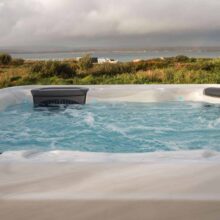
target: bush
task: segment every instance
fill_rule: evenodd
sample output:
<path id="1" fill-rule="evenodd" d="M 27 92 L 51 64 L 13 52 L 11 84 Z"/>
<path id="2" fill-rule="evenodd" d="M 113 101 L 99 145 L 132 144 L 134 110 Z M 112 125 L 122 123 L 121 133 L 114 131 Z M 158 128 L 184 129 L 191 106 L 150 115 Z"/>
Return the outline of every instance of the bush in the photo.
<path id="1" fill-rule="evenodd" d="M 119 63 L 115 64 L 105 63 L 104 64 L 96 65 L 87 73 L 97 76 L 105 75 L 112 76 L 118 74 L 127 73 L 131 73 L 133 70 L 133 68 L 131 64 L 129 63 Z"/>
<path id="2" fill-rule="evenodd" d="M 195 62 L 198 60 L 195 58 L 190 58 L 190 62 L 194 63 Z"/>
<path id="3" fill-rule="evenodd" d="M 11 77 L 10 81 L 12 82 L 20 80 L 22 77 L 20 76 L 14 76 L 12 77 Z"/>
<path id="4" fill-rule="evenodd" d="M 175 57 L 175 60 L 178 62 L 186 62 L 190 61 L 190 58 L 184 55 L 179 55 Z"/>
<path id="5" fill-rule="evenodd" d="M 174 79 L 174 76 L 175 74 L 173 69 L 167 69 L 165 72 L 164 77 L 164 81 L 167 83 L 173 83 Z"/>
<path id="6" fill-rule="evenodd" d="M 153 69 L 164 68 L 170 67 L 170 66 L 174 64 L 168 59 L 160 60 L 162 59 L 153 59 L 155 60 L 142 61 L 137 63 L 133 63 L 133 70 L 134 72 L 141 71 L 145 71 Z"/>
<path id="7" fill-rule="evenodd" d="M 202 63 L 201 69 L 205 71 L 208 71 L 209 72 L 214 70 L 215 68 L 215 64 L 213 63 L 204 63 L 203 65 Z"/>
<path id="8" fill-rule="evenodd" d="M 149 67 L 149 66 L 148 62 L 144 61 L 139 61 L 141 62 L 134 63 L 133 66 L 135 72 L 137 72 L 143 70 L 141 71 L 146 71 Z"/>
<path id="9" fill-rule="evenodd" d="M 94 64 L 93 67 L 86 70 L 80 70 L 79 64 L 80 63 L 72 60 L 60 61 L 31 61 L 27 62 L 21 67 L 16 68 L 16 66 L 8 66 L 0 65 L 0 87 L 4 87 L 20 85 L 41 84 L 71 84 L 75 85 L 84 84 L 137 84 L 165 83 L 196 83 L 194 84 L 203 83 L 220 83 L 220 59 L 197 59 L 193 60 L 189 57 L 189 61 L 185 62 L 188 58 L 172 57 L 171 58 L 157 59 L 142 61 L 135 63 L 132 62 L 112 64 L 108 63 L 100 64 Z M 23 63 L 23 60 L 16 59 L 11 61 L 11 64 L 19 65 Z M 78 71 L 79 75 L 76 74 Z"/>
<path id="10" fill-rule="evenodd" d="M 0 56 L 0 64 L 2 64 L 7 65 L 11 63 L 12 59 L 11 55 L 5 53 L 1 53 Z"/>
<path id="11" fill-rule="evenodd" d="M 19 66 L 24 64 L 24 59 L 17 58 L 19 59 L 14 59 L 12 60 L 12 64 L 16 66 Z"/>
<path id="12" fill-rule="evenodd" d="M 93 60 L 90 55 L 86 54 L 88 55 L 83 56 L 79 61 L 79 66 L 81 70 L 87 70 L 93 67 Z"/>
<path id="13" fill-rule="evenodd" d="M 58 63 L 56 64 L 54 69 L 56 74 L 54 75 L 59 76 L 63 78 L 69 78 L 73 77 L 76 73 L 76 70 L 70 67 L 70 65 L 65 63 Z"/>
<path id="14" fill-rule="evenodd" d="M 31 67 L 31 72 L 34 73 L 39 73 L 43 71 L 43 67 L 45 63 L 43 62 L 38 62 L 34 63 Z"/>
<path id="15" fill-rule="evenodd" d="M 49 61 L 45 62 L 39 62 L 35 64 L 31 67 L 31 72 L 34 73 L 38 73 L 43 77 L 51 77 L 56 76 L 64 78 L 69 78 L 73 77 L 76 73 L 76 69 L 72 66 L 72 68 L 69 64 L 60 62 L 58 61 Z"/>

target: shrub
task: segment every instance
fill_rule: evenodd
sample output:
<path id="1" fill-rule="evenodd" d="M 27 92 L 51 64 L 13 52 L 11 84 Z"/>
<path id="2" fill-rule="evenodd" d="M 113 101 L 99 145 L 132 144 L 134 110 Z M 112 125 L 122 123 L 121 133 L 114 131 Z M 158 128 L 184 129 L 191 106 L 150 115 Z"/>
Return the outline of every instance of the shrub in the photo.
<path id="1" fill-rule="evenodd" d="M 140 71 L 140 70 L 145 71 L 149 68 L 149 64 L 145 61 L 139 61 L 141 62 L 134 63 L 133 66 L 135 72 Z"/>
<path id="2" fill-rule="evenodd" d="M 127 73 L 131 73 L 133 70 L 133 69 L 130 63 L 119 63 L 115 64 L 105 63 L 104 64 L 96 65 L 90 70 L 89 69 L 88 73 L 93 75 L 98 76 L 104 75 L 113 76 L 117 74 Z"/>
<path id="3" fill-rule="evenodd" d="M 75 69 L 71 68 L 72 67 L 68 64 L 64 63 L 57 63 L 55 66 L 55 71 L 56 75 L 61 77 L 64 78 L 69 78 L 73 77 L 76 73 Z"/>
<path id="4" fill-rule="evenodd" d="M 133 68 L 134 72 L 141 71 L 145 71 L 153 69 L 164 68 L 166 68 L 172 65 L 173 65 L 173 61 L 172 63 L 170 59 L 163 59 L 165 60 L 157 59 L 153 59 L 155 60 L 142 61 L 133 64 Z"/>
<path id="5" fill-rule="evenodd" d="M 9 80 L 12 82 L 20 80 L 22 77 L 20 76 L 14 76 Z"/>
<path id="6" fill-rule="evenodd" d="M 173 69 L 167 69 L 164 74 L 164 81 L 167 83 L 173 83 L 174 79 L 174 76 L 175 74 Z"/>
<path id="7" fill-rule="evenodd" d="M 175 57 L 175 60 L 178 62 L 186 62 L 190 61 L 190 58 L 184 55 L 179 55 Z"/>
<path id="8" fill-rule="evenodd" d="M 7 65 L 11 63 L 12 59 L 11 55 L 5 53 L 1 53 L 0 56 L 0 64 L 2 64 Z"/>
<path id="9" fill-rule="evenodd" d="M 81 70 L 87 70 L 93 67 L 93 61 L 90 55 L 88 54 L 84 56 L 79 60 L 79 66 Z"/>
<path id="10" fill-rule="evenodd" d="M 19 66 L 24 64 L 24 59 L 17 58 L 19 59 L 14 59 L 12 60 L 12 64 L 16 66 Z"/>
<path id="11" fill-rule="evenodd" d="M 177 71 L 174 76 L 174 83 L 181 84 L 185 83 L 185 71 L 181 69 L 182 70 Z"/>
<path id="12" fill-rule="evenodd" d="M 198 60 L 195 58 L 190 58 L 190 62 L 194 63 L 195 62 Z"/>
<path id="13" fill-rule="evenodd" d="M 30 69 L 32 73 L 38 73 L 42 72 L 43 68 L 44 62 L 38 62 L 34 63 L 31 67 L 31 69 Z"/>
<path id="14" fill-rule="evenodd" d="M 35 64 L 31 67 L 31 72 L 35 73 L 39 73 L 42 77 L 51 77 L 56 76 L 64 78 L 68 78 L 72 77 L 76 74 L 76 70 L 75 68 L 70 66 L 69 64 L 57 61 L 48 61 L 46 62 L 39 62 Z"/>
<path id="15" fill-rule="evenodd" d="M 215 68 L 215 64 L 211 63 L 204 63 L 203 65 L 202 63 L 201 69 L 207 71 L 213 71 Z"/>
<path id="16" fill-rule="evenodd" d="M 86 85 L 87 84 L 91 84 L 92 81 L 93 83 L 94 77 L 91 75 L 89 75 L 81 79 L 81 82 Z"/>
<path id="17" fill-rule="evenodd" d="M 26 61 L 22 67 L 8 66 L 0 65 L 0 87 L 3 87 L 19 85 L 42 84 L 72 84 L 76 85 L 83 84 L 131 84 L 170 83 L 220 83 L 220 59 L 198 59 L 192 60 L 190 57 L 188 62 L 182 61 L 187 59 L 172 57 L 171 58 L 155 59 L 145 61 L 141 61 L 137 63 L 132 62 L 112 64 L 108 63 L 100 64 L 94 64 L 92 68 L 85 70 L 80 69 L 78 62 L 72 60 L 60 61 Z M 19 65 L 23 63 L 23 60 L 16 59 L 11 61 L 11 64 Z M 77 76 L 76 72 L 81 73 Z"/>

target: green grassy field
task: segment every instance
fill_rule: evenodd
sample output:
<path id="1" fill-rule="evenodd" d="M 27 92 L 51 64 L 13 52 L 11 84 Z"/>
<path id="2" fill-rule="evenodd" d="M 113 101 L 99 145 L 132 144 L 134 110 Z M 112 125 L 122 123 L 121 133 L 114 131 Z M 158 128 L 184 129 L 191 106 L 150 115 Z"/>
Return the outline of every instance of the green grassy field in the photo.
<path id="1" fill-rule="evenodd" d="M 37 84 L 52 85 L 91 84 L 168 84 L 205 84 L 220 83 L 220 59 L 203 59 L 189 58 L 184 56 L 170 57 L 172 58 L 157 59 L 142 61 L 135 63 L 131 62 L 114 64 L 93 64 L 89 56 L 85 56 L 79 61 L 74 60 L 54 61 L 32 61 L 14 60 L 12 59 L 7 62 L 0 62 L 0 88 L 22 85 L 30 85 Z"/>

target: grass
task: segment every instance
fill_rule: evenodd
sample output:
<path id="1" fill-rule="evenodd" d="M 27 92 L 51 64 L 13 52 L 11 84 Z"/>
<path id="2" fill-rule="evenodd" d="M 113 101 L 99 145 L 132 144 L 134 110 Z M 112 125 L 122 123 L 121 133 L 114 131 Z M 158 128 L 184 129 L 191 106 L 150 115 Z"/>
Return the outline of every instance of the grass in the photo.
<path id="1" fill-rule="evenodd" d="M 88 66 L 85 60 L 81 63 L 74 60 L 56 61 L 26 61 L 22 63 L 14 62 L 7 64 L 0 64 L 0 88 L 3 88 L 13 86 L 38 84 L 45 85 L 67 85 L 76 84 L 80 85 L 95 84 L 156 84 L 204 84 L 202 83 L 211 84 L 220 84 L 220 59 L 197 59 L 180 56 L 170 58 L 149 60 L 136 63 L 131 62 L 114 64 L 96 64 Z M 84 64 L 86 68 L 82 68 Z"/>

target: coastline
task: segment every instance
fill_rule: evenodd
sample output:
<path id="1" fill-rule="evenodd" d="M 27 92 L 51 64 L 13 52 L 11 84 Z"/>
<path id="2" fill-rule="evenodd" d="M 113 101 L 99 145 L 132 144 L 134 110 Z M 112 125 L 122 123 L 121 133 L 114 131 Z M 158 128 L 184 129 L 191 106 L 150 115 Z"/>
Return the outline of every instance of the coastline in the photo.
<path id="1" fill-rule="evenodd" d="M 96 57 L 104 57 L 113 58 L 122 62 L 127 62 L 131 61 L 135 59 L 152 59 L 160 57 L 167 57 L 176 56 L 182 54 L 190 57 L 201 58 L 220 58 L 220 48 L 218 47 L 193 48 L 189 47 L 184 48 L 178 47 L 180 48 L 170 47 L 165 47 L 163 48 L 142 48 L 138 49 L 132 48 L 122 49 L 124 48 L 118 49 L 114 48 L 110 49 L 97 49 L 91 48 L 65 51 L 60 50 L 56 51 L 57 50 L 45 51 L 34 51 L 28 50 L 24 51 L 14 50 L 8 50 L 14 58 L 21 58 L 29 60 L 58 60 L 73 59 L 77 57 L 82 56 L 86 54 L 90 54 Z"/>

